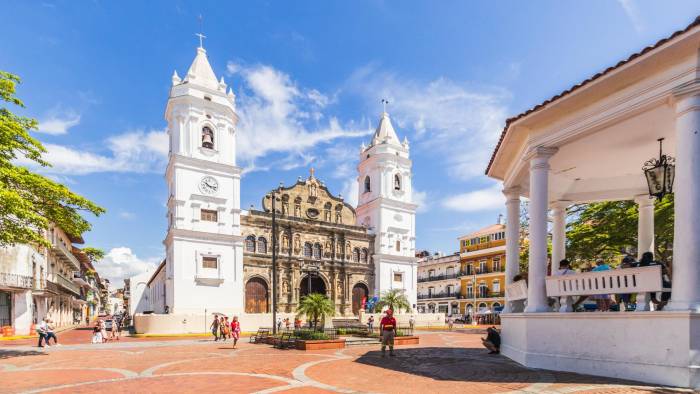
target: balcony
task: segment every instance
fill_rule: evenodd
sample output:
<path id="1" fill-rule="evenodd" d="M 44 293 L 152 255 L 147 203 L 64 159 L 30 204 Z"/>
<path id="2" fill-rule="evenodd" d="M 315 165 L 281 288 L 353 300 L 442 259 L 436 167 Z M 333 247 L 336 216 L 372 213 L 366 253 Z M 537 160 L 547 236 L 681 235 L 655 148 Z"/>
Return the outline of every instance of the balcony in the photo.
<path id="1" fill-rule="evenodd" d="M 56 274 L 51 281 L 60 287 L 76 295 L 80 296 L 80 288 L 70 280 L 62 276 L 63 275 Z"/>
<path id="2" fill-rule="evenodd" d="M 32 289 L 32 277 L 30 276 L 14 274 L 6 273 L 0 273 L 0 288 L 23 289 Z"/>
<path id="3" fill-rule="evenodd" d="M 74 272 L 73 273 L 73 282 L 77 285 L 83 287 L 90 287 L 90 285 L 85 278 L 80 272 L 76 271 Z"/>
<path id="4" fill-rule="evenodd" d="M 435 275 L 416 279 L 418 280 L 416 281 L 420 283 L 423 282 L 437 281 L 442 280 L 459 278 L 461 273 L 455 273 L 453 274 L 447 274 Z"/>
<path id="5" fill-rule="evenodd" d="M 52 244 L 51 249 L 55 252 L 57 257 L 61 260 L 67 263 L 72 265 L 76 269 L 80 270 L 80 263 L 77 259 L 67 247 L 63 244 L 61 240 L 57 236 Z"/>
<path id="6" fill-rule="evenodd" d="M 503 240 L 497 240 L 485 242 L 474 245 L 467 246 L 462 249 L 462 252 L 470 252 L 487 249 L 505 245 L 505 239 L 501 239 Z"/>
<path id="7" fill-rule="evenodd" d="M 495 298 L 503 298 L 504 296 L 504 292 L 486 292 L 478 294 L 477 294 L 476 298 L 478 299 Z"/>
<path id="8" fill-rule="evenodd" d="M 462 295 L 461 294 L 457 292 L 433 292 L 435 293 L 425 294 L 420 294 L 416 297 L 419 299 L 431 299 L 452 298 L 458 298 Z"/>
<path id="9" fill-rule="evenodd" d="M 505 273 L 505 266 L 502 266 L 495 270 L 491 268 L 487 267 L 483 269 L 479 268 L 474 269 L 470 270 L 464 270 L 460 272 L 461 276 L 469 276 L 486 274 L 499 273 Z"/>

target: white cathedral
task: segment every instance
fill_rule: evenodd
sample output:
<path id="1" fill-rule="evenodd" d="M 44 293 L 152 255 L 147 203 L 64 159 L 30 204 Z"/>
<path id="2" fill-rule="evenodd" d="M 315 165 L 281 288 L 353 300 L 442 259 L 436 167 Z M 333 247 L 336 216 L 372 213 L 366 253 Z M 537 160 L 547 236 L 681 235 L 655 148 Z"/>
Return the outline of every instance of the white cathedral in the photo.
<path id="1" fill-rule="evenodd" d="M 154 315 L 168 315 L 174 317 L 163 321 L 181 321 L 186 325 L 187 318 L 217 311 L 229 314 L 244 315 L 244 231 L 241 227 L 241 216 L 247 213 L 240 208 L 241 169 L 236 163 L 237 114 L 234 93 L 222 79 L 217 78 L 209 63 L 205 49 L 200 45 L 189 69 L 182 80 L 175 71 L 165 112 L 169 141 L 169 160 L 165 176 L 168 188 L 168 228 L 164 243 L 167 256 L 156 272 L 131 278 L 132 311 L 139 312 L 138 303 L 146 303 Z M 408 140 L 400 141 L 386 112 L 383 112 L 370 146 L 362 146 L 358 172 L 359 194 L 355 225 L 364 227 L 368 233 L 374 235 L 373 250 L 369 250 L 374 264 L 374 296 L 390 289 L 403 288 L 410 303 L 416 305 L 417 265 L 415 255 L 415 214 L 417 205 L 412 202 L 411 169 Z M 147 323 L 153 326 L 139 331 L 164 331 L 156 319 Z M 398 271 L 403 275 L 400 282 L 395 279 Z"/>

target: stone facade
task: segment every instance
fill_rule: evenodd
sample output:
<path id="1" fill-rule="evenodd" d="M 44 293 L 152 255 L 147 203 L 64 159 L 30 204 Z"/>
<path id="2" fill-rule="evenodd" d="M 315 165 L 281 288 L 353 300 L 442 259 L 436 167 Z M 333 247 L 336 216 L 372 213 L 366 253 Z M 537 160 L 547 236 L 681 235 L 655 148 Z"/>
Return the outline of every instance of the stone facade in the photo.
<path id="1" fill-rule="evenodd" d="M 337 315 L 355 315 L 363 297 L 368 297 L 374 290 L 374 266 L 371 252 L 374 246 L 374 236 L 368 233 L 365 227 L 355 225 L 356 217 L 354 208 L 338 197 L 331 194 L 324 184 L 314 177 L 313 170 L 307 180 L 299 179 L 293 186 L 275 191 L 276 199 L 278 243 L 278 312 L 294 312 L 301 297 L 310 292 L 324 293 L 334 301 Z M 244 247 L 244 280 L 246 284 L 245 303 L 247 313 L 263 313 L 271 311 L 271 295 L 272 277 L 272 214 L 271 199 L 268 194 L 262 201 L 262 210 L 251 210 L 241 217 L 242 234 L 245 238 Z M 267 300 L 256 304 L 251 298 L 260 298 L 262 293 Z M 256 296 L 254 286 L 258 286 L 263 291 Z M 309 285 L 309 274 L 312 278 Z"/>

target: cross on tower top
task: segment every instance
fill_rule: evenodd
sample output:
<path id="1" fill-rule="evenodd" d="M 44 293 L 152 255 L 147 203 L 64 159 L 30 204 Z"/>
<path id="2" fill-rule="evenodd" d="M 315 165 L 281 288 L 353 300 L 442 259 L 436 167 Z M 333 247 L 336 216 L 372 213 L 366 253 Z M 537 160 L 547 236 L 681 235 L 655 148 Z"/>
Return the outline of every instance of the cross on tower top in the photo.
<path id="1" fill-rule="evenodd" d="M 203 39 L 207 37 L 202 33 L 203 29 L 203 18 L 201 14 L 198 16 L 200 27 L 200 32 L 195 34 L 195 35 L 199 37 L 199 48 L 202 48 L 203 50 Z"/>

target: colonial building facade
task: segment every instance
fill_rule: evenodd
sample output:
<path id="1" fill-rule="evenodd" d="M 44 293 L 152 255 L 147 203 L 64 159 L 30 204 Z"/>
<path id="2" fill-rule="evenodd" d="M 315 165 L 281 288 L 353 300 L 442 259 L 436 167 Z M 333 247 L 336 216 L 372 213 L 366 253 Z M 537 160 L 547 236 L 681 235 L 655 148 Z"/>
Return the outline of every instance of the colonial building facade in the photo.
<path id="1" fill-rule="evenodd" d="M 460 282 L 461 270 L 459 253 L 445 256 L 438 253 L 425 255 L 418 260 L 418 296 L 417 309 L 419 313 L 442 313 L 450 315 L 459 313 L 459 305 L 458 300 L 462 298 L 460 290 L 461 289 Z"/>
<path id="2" fill-rule="evenodd" d="M 278 310 L 282 312 L 294 312 L 301 298 L 310 293 L 326 294 L 334 302 L 337 315 L 357 314 L 364 302 L 374 289 L 374 265 L 370 254 L 373 249 L 374 236 L 370 235 L 365 227 L 356 225 L 356 216 L 354 208 L 330 192 L 323 183 L 315 177 L 312 168 L 311 175 L 305 180 L 300 179 L 292 186 L 275 190 L 277 218 Z M 245 237 L 244 259 L 245 313 L 262 313 L 270 311 L 270 292 L 272 281 L 272 218 L 271 193 L 262 199 L 262 210 L 251 210 L 241 218 L 242 232 Z"/>
<path id="3" fill-rule="evenodd" d="M 496 224 L 459 238 L 460 244 L 461 270 L 461 290 L 460 313 L 474 315 L 479 313 L 500 311 L 505 304 L 505 224 Z"/>

